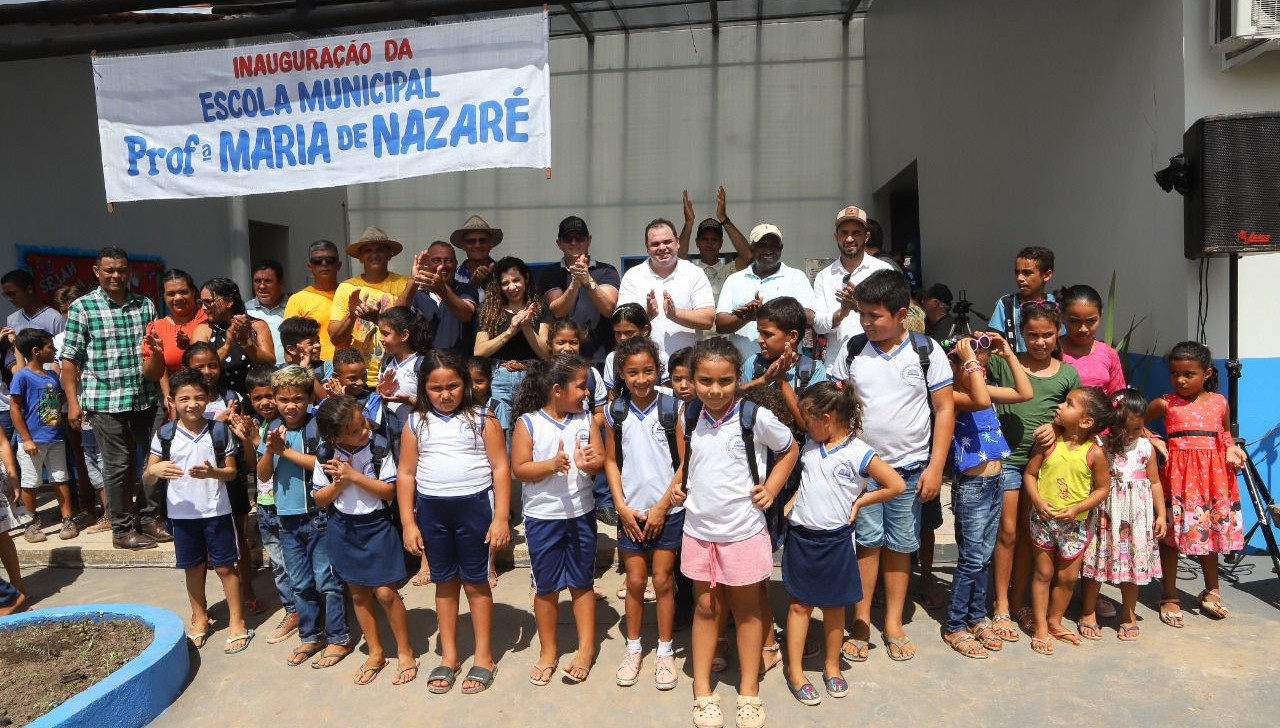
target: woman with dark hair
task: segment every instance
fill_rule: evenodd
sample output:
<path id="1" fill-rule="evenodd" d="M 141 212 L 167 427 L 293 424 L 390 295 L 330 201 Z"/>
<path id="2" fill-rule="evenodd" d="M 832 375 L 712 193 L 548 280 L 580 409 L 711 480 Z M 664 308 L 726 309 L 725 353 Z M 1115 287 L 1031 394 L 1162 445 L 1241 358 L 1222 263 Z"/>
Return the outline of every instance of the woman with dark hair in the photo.
<path id="1" fill-rule="evenodd" d="M 207 341 L 216 348 L 223 365 L 222 375 L 219 385 L 222 389 L 230 389 L 246 397 L 245 378 L 249 367 L 255 364 L 275 364 L 275 358 L 273 338 L 267 322 L 248 316 L 237 284 L 226 278 L 212 278 L 201 289 L 199 303 L 208 318 L 196 327 L 191 339 L 195 341 Z"/>
<path id="2" fill-rule="evenodd" d="M 146 335 L 159 337 L 162 345 L 166 372 L 160 383 L 166 419 L 172 418 L 172 407 L 168 385 L 168 376 L 182 367 L 182 356 L 187 346 L 193 339 L 194 330 L 208 318 L 197 304 L 197 288 L 192 277 L 182 269 L 168 269 L 161 273 L 158 281 L 167 315 L 152 321 L 146 328 Z M 144 348 L 143 357 L 149 356 L 149 351 Z"/>
<path id="3" fill-rule="evenodd" d="M 511 406 L 516 388 L 523 379 L 529 362 L 549 357 L 547 342 L 548 322 L 542 299 L 536 290 L 531 271 L 525 262 L 515 257 L 506 257 L 495 263 L 483 303 L 480 308 L 474 350 L 474 356 L 491 358 L 494 362 L 490 388 L 492 397 Z"/>

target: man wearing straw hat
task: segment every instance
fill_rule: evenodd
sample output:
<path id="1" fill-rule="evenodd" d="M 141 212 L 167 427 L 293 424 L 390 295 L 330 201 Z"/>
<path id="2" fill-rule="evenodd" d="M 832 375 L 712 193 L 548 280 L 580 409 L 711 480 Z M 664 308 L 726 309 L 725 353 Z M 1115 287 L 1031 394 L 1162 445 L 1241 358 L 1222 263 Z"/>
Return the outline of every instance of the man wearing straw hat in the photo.
<path id="1" fill-rule="evenodd" d="M 484 219 L 477 215 L 471 215 L 464 223 L 462 227 L 454 231 L 450 237 L 450 243 L 464 252 L 467 258 L 455 269 L 454 277 L 458 282 L 472 285 L 480 291 L 480 300 L 483 301 L 483 293 L 491 275 L 492 268 L 495 262 L 489 252 L 503 240 L 503 229 L 491 227 Z"/>
<path id="2" fill-rule="evenodd" d="M 383 353 L 377 326 L 377 317 L 382 310 L 399 305 L 407 305 L 413 291 L 408 277 L 388 271 L 389 260 L 404 250 L 401 243 L 388 237 L 386 233 L 377 227 L 368 227 L 357 241 L 347 247 L 347 254 L 360 260 L 363 268 L 362 273 L 342 282 L 335 292 L 328 325 L 328 332 L 335 347 L 355 346 L 367 359 L 367 381 L 369 386 L 376 387 Z"/>

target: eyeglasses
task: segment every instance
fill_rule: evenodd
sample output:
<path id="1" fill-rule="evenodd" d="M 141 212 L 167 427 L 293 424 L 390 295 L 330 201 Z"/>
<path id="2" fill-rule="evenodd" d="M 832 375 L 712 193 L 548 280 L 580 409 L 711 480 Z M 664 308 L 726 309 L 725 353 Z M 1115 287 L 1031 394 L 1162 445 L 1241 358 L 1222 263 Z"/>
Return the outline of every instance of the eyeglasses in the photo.
<path id="1" fill-rule="evenodd" d="M 219 300 L 223 300 L 228 297 L 219 296 L 214 298 L 208 299 L 198 299 L 197 302 L 198 305 L 204 308 L 208 308 L 214 306 Z"/>
<path id="2" fill-rule="evenodd" d="M 1054 300 L 1031 300 L 1020 303 L 1020 311 L 1024 311 L 1030 308 L 1039 308 L 1050 311 L 1056 311 L 1060 310 L 1060 304 Z"/>
<path id="3" fill-rule="evenodd" d="M 335 256 L 328 256 L 326 257 L 310 258 L 309 263 L 316 266 L 320 266 L 337 265 L 339 262 L 339 258 Z"/>

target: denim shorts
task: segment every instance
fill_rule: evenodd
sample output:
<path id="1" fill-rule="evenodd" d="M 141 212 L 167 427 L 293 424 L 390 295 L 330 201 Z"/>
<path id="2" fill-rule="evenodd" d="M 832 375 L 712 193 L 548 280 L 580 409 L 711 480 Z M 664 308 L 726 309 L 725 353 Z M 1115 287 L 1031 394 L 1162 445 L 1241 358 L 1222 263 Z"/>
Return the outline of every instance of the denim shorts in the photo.
<path id="1" fill-rule="evenodd" d="M 895 469 L 907 483 L 904 492 L 885 502 L 860 508 L 855 523 L 856 542 L 859 547 L 871 548 L 885 546 L 896 553 L 910 553 L 919 549 L 919 537 L 921 504 L 917 496 L 917 483 L 926 465 L 920 463 Z"/>
<path id="2" fill-rule="evenodd" d="M 1024 484 L 1023 477 L 1023 471 L 1025 466 L 1021 467 L 1011 465 L 1006 463 L 1001 465 L 1000 475 L 1001 481 L 1000 483 L 1002 492 L 1018 491 L 1022 489 Z"/>

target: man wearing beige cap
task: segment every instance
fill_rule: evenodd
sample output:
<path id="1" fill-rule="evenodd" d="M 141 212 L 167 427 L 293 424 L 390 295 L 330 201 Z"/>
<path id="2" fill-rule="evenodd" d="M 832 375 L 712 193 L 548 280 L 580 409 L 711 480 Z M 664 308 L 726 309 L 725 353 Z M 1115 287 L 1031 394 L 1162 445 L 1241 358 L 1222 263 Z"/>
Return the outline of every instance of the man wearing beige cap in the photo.
<path id="1" fill-rule="evenodd" d="M 853 292 L 856 285 L 876 271 L 894 269 L 891 265 L 867 254 L 865 248 L 870 232 L 866 211 L 855 206 L 848 206 L 839 211 L 836 216 L 834 236 L 839 257 L 816 274 L 813 286 L 815 301 L 814 331 L 826 335 L 825 363 L 830 371 L 851 338 L 863 332 L 855 308 Z"/>
<path id="2" fill-rule="evenodd" d="M 455 269 L 454 278 L 459 282 L 471 285 L 480 290 L 480 300 L 483 301 L 483 291 L 488 282 L 495 262 L 489 252 L 503 240 L 503 229 L 491 227 L 484 219 L 477 215 L 470 215 L 462 226 L 451 234 L 450 243 L 464 252 L 466 259 Z"/>
<path id="3" fill-rule="evenodd" d="M 413 292 L 409 277 L 388 271 L 389 260 L 404 249 L 401 243 L 389 238 L 385 232 L 376 227 L 368 227 L 357 242 L 346 247 L 347 254 L 360 260 L 363 268 L 362 273 L 340 283 L 334 295 L 328 326 L 329 334 L 334 347 L 352 346 L 360 350 L 367 360 L 367 384 L 375 388 L 383 355 L 377 323 L 378 314 L 387 308 L 408 304 Z"/>
<path id="4" fill-rule="evenodd" d="M 800 270 L 782 264 L 782 233 L 776 225 L 765 223 L 754 227 L 749 236 L 753 261 L 750 266 L 729 276 L 722 288 L 716 309 L 715 325 L 718 332 L 727 336 L 743 355 L 744 362 L 760 351 L 755 316 L 760 304 L 784 296 L 793 297 L 805 308 L 807 321 L 812 324 L 814 313 L 814 292 L 806 275 Z"/>

